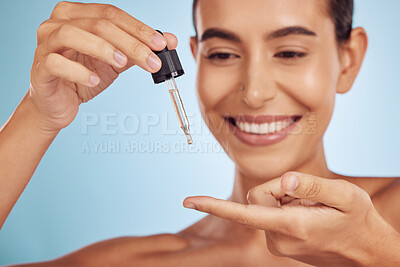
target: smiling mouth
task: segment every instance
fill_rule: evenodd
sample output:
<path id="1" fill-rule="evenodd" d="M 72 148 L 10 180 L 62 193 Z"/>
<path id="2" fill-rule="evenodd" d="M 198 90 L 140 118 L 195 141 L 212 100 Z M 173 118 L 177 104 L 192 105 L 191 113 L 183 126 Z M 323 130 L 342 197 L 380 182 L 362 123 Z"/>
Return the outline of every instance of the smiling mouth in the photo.
<path id="1" fill-rule="evenodd" d="M 290 126 L 298 121 L 302 118 L 302 115 L 294 115 L 290 116 L 282 115 L 263 115 L 257 116 L 241 115 L 239 116 L 225 116 L 224 119 L 229 123 L 242 132 L 249 134 L 260 135 L 267 135 L 276 133 L 283 132 Z"/>

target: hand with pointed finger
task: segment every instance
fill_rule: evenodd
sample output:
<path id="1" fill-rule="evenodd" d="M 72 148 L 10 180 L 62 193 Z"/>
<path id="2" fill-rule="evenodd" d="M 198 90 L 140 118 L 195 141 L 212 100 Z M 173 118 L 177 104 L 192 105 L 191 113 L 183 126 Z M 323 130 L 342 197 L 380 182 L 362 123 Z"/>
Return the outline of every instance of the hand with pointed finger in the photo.
<path id="1" fill-rule="evenodd" d="M 287 257 L 306 263 L 319 266 L 395 266 L 394 263 L 400 263 L 400 244 L 396 244 L 399 239 L 399 233 L 378 214 L 367 192 L 355 185 L 345 180 L 320 178 L 312 175 L 295 172 L 289 172 L 280 177 L 255 187 L 250 190 L 247 197 L 249 205 L 241 204 L 205 196 L 187 197 L 183 204 L 186 208 L 191 208 L 233 221 L 247 227 L 264 230 L 269 251 L 275 255 Z M 389 254 L 387 248 L 394 244 L 397 253 Z M 388 255 L 397 255 L 392 258 Z"/>
<path id="2" fill-rule="evenodd" d="M 39 116 L 40 127 L 50 131 L 57 132 L 71 123 L 76 116 L 80 104 L 89 101 L 108 87 L 118 76 L 122 72 L 135 65 L 151 73 L 157 72 L 161 67 L 161 61 L 151 50 L 160 51 L 167 45 L 171 50 L 177 47 L 177 39 L 173 34 L 167 33 L 163 36 L 150 27 L 114 6 L 106 4 L 90 4 L 66 2 L 60 2 L 55 7 L 49 19 L 40 25 L 37 34 L 38 39 L 31 74 L 31 83 L 27 97 L 32 103 L 35 111 Z"/>

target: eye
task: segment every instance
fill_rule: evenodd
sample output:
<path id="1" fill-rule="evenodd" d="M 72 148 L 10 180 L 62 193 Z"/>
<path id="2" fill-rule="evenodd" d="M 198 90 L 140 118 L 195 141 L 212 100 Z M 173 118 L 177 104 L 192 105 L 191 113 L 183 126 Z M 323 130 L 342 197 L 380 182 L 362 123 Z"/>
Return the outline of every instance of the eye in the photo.
<path id="1" fill-rule="evenodd" d="M 239 56 L 229 53 L 214 53 L 206 57 L 207 59 L 214 60 L 220 60 L 222 61 L 234 58 L 239 58 Z"/>
<path id="2" fill-rule="evenodd" d="M 276 54 L 273 56 L 276 57 L 286 59 L 293 59 L 300 58 L 306 56 L 306 53 L 290 51 L 284 51 Z"/>

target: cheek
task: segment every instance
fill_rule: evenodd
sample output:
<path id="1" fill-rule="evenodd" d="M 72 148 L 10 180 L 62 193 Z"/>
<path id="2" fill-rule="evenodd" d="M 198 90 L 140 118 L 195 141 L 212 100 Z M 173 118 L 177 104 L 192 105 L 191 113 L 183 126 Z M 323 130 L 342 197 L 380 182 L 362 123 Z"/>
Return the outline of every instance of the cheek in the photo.
<path id="1" fill-rule="evenodd" d="M 200 60 L 198 63 L 197 78 L 196 85 L 198 98 L 201 106 L 204 111 L 208 111 L 214 108 L 225 99 L 230 95 L 235 88 L 239 88 L 239 81 L 237 81 L 237 75 L 234 74 L 234 70 L 231 71 L 221 68 L 214 67 Z"/>
<path id="2" fill-rule="evenodd" d="M 287 72 L 283 71 L 279 73 L 278 83 L 281 88 L 294 99 L 308 109 L 308 111 L 314 111 L 323 112 L 323 110 L 329 110 L 334 103 L 339 72 L 339 64 L 337 63 L 331 64 L 336 61 L 333 59 L 322 58 L 320 59 L 315 59 L 311 60 L 300 68 L 294 68 Z"/>

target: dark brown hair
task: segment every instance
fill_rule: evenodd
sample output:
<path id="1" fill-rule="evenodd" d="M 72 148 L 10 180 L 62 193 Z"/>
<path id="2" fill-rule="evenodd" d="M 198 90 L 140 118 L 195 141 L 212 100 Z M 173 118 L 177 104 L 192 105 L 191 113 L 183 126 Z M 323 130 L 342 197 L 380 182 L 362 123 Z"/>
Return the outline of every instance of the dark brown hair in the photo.
<path id="1" fill-rule="evenodd" d="M 354 5 L 354 0 L 327 0 L 329 3 L 329 8 L 328 10 L 333 22 L 335 26 L 335 30 L 336 38 L 339 44 L 344 43 L 349 40 L 352 28 L 353 13 Z M 193 24 L 195 32 L 196 39 L 198 35 L 196 25 L 196 11 L 197 5 L 199 0 L 193 0 L 193 9 L 192 13 L 193 19 Z"/>

